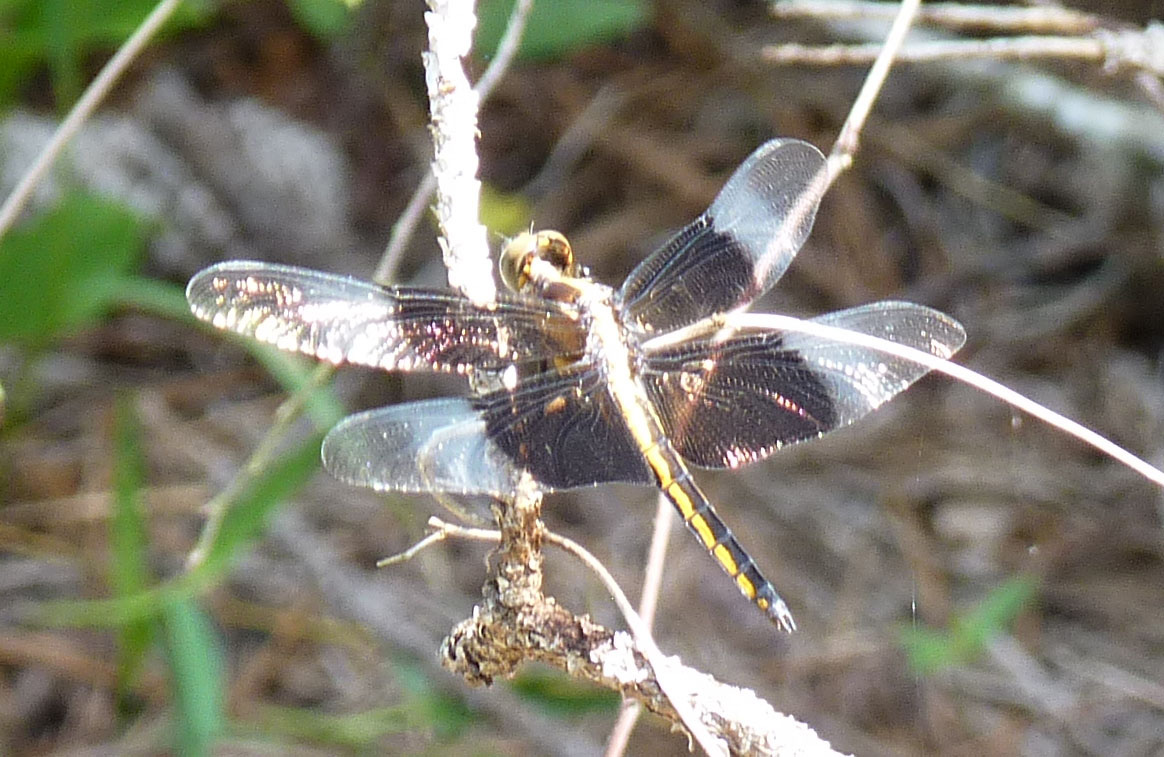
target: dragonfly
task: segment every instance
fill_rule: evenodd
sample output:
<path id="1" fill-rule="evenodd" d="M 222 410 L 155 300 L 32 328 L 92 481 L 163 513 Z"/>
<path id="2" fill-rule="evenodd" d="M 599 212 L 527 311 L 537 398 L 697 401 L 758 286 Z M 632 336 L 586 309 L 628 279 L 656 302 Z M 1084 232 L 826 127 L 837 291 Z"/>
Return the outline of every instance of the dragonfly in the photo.
<path id="1" fill-rule="evenodd" d="M 352 364 L 392 371 L 445 372 L 469 377 L 469 395 L 392 405 L 348 416 L 326 435 L 322 445 L 323 466 L 343 482 L 380 491 L 511 497 L 525 475 L 544 493 L 615 483 L 655 486 L 669 499 L 690 531 L 745 596 L 782 630 L 796 629 L 790 609 L 693 478 L 692 468 L 732 469 L 761 460 L 785 446 L 819 437 L 864 417 L 928 372 L 918 363 L 867 347 L 788 329 L 731 326 L 730 315 L 746 308 L 781 277 L 809 235 L 820 199 L 814 196 L 825 158 L 812 144 L 794 139 L 774 139 L 762 145 L 736 169 L 707 210 L 639 264 L 617 290 L 591 278 L 562 234 L 550 230 L 523 232 L 503 245 L 498 267 L 506 289 L 490 304 L 478 305 L 451 291 L 375 284 L 354 278 L 266 262 L 226 261 L 194 275 L 185 293 L 194 315 L 216 327 L 335 364 Z M 962 325 L 936 309 L 901 301 L 884 301 L 829 313 L 810 321 L 884 339 L 948 359 L 966 341 Z"/>

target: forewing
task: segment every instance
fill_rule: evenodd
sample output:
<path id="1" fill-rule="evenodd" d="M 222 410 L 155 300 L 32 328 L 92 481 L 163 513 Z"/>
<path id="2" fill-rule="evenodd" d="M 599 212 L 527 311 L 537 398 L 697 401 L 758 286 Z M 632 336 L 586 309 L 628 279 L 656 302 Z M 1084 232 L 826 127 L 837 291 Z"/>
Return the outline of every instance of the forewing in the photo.
<path id="1" fill-rule="evenodd" d="M 383 287 L 361 280 L 291 266 L 243 261 L 230 261 L 211 266 L 191 278 L 186 295 L 194 315 L 216 327 L 250 337 L 288 351 L 298 351 L 335 364 L 350 363 L 392 370 L 470 373 L 475 370 L 498 371 L 514 365 L 580 352 L 584 337 L 567 306 L 536 299 L 507 296 L 488 308 L 475 307 L 470 301 L 447 292 L 403 287 Z"/>
<path id="2" fill-rule="evenodd" d="M 645 260 L 628 276 L 619 293 L 624 320 L 647 334 L 664 333 L 712 315 L 741 308 L 766 291 L 780 278 L 809 234 L 819 201 L 819 192 L 812 191 L 814 178 L 823 167 L 825 158 L 814 146 L 798 140 L 778 139 L 763 144 L 736 170 L 707 211 Z"/>
<path id="3" fill-rule="evenodd" d="M 733 468 L 764 458 L 782 446 L 817 437 L 862 418 L 924 375 L 929 370 L 913 362 L 871 349 L 791 331 L 744 332 L 720 341 L 714 334 L 646 352 L 642 379 L 675 448 L 695 465 L 712 468 Z M 811 320 L 906 345 L 942 357 L 948 357 L 965 343 L 965 332 L 957 322 L 930 308 L 906 302 L 882 302 L 828 314 Z"/>

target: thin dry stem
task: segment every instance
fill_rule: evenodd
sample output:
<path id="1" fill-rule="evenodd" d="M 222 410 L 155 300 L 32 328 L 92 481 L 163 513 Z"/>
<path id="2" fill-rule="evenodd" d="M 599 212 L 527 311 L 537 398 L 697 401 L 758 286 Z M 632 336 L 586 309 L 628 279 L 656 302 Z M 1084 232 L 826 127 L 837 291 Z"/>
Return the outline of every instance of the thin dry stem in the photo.
<path id="1" fill-rule="evenodd" d="M 708 732 L 704 723 L 692 707 L 690 699 L 696 692 L 686 690 L 683 677 L 672 674 L 672 670 L 654 641 L 649 625 L 636 612 L 614 578 L 600 561 L 578 544 L 563 537 L 558 537 L 557 544 L 580 560 L 600 578 L 609 591 L 627 622 L 635 642 L 635 648 L 645 656 L 653 671 L 660 688 L 701 747 L 710 755 L 726 754 L 726 749 Z"/>
<path id="2" fill-rule="evenodd" d="M 633 732 L 642 711 L 642 707 L 636 700 L 624 698 L 621 703 L 618 716 L 609 736 L 603 753 L 604 757 L 620 757 L 625 753 L 629 743 L 630 737 Z"/>
<path id="3" fill-rule="evenodd" d="M 1014 60 L 1056 59 L 1087 61 L 1102 64 L 1108 71 L 1123 68 L 1164 75 L 1164 26 L 1155 21 L 1143 28 L 1114 30 L 1102 27 L 1098 17 L 1050 8 L 1026 9 L 948 5 L 928 7 L 919 11 L 919 20 L 951 28 L 979 27 L 994 31 L 1031 32 L 1036 34 L 976 40 L 946 40 L 913 43 L 901 49 L 896 58 L 897 62 L 918 63 L 971 59 Z M 763 49 L 762 56 L 770 62 L 786 64 L 833 65 L 866 64 L 876 59 L 881 48 L 879 43 L 814 46 L 795 44 L 772 45 Z M 801 16 L 825 19 L 885 17 L 891 6 L 883 3 L 837 3 L 797 2 L 776 4 L 772 12 L 780 17 Z M 1150 86 L 1141 82 L 1141 87 L 1150 90 Z"/>
<path id="4" fill-rule="evenodd" d="M 315 368 L 308 380 L 284 401 L 276 411 L 275 420 L 244 465 L 227 487 L 214 496 L 205 506 L 206 517 L 197 542 L 187 556 L 185 566 L 188 572 L 198 567 L 205 559 L 216 540 L 222 523 L 230 508 L 246 486 L 264 471 L 274 460 L 286 433 L 305 408 L 311 394 L 328 381 L 335 372 L 335 367 L 330 364 L 321 364 Z"/>
<path id="5" fill-rule="evenodd" d="M 373 281 L 380 284 L 389 284 L 395 281 L 398 267 L 405 248 L 424 214 L 429 208 L 429 201 L 437 187 L 436 179 L 430 166 L 406 205 L 405 209 L 392 227 L 388 243 L 373 275 Z"/>
<path id="6" fill-rule="evenodd" d="M 504 35 L 499 42 L 497 51 L 492 61 L 473 87 L 482 101 L 488 98 L 497 84 L 505 74 L 519 49 L 520 44 L 532 5 L 532 0 L 517 0 L 511 12 Z"/>
<path id="7" fill-rule="evenodd" d="M 1076 59 L 1101 62 L 1108 58 L 1107 48 L 1100 40 L 1093 38 L 1037 36 L 1026 36 L 979 40 L 938 41 L 925 43 L 914 43 L 901 49 L 896 62 L 920 63 L 981 58 L 1000 60 L 1032 60 L 1041 58 Z M 763 56 L 768 61 L 781 64 L 840 65 L 867 64 L 876 58 L 881 45 L 867 44 L 814 46 L 791 44 L 773 45 L 764 49 Z"/>
<path id="8" fill-rule="evenodd" d="M 1092 32 L 1100 26 L 1099 17 L 1069 9 L 1051 6 L 1029 7 L 975 5 L 956 3 L 927 3 L 917 11 L 916 22 L 952 29 L 973 29 L 1033 33 L 1080 34 Z M 777 18 L 855 19 L 892 19 L 898 12 L 898 3 L 831 0 L 786 0 L 772 4 L 771 12 Z"/>
<path id="9" fill-rule="evenodd" d="M 680 691 L 676 676 L 668 677 L 669 666 L 651 636 L 649 628 L 637 614 L 617 582 L 601 562 L 579 544 L 565 537 L 546 531 L 540 521 L 540 497 L 531 491 L 523 497 L 520 491 L 513 504 L 503 506 L 506 511 L 532 511 L 530 515 L 510 520 L 511 528 L 505 528 L 505 517 L 501 531 L 460 527 L 432 518 L 429 522 L 438 526 L 441 537 L 455 536 L 482 541 L 494 541 L 502 543 L 501 560 L 497 572 L 509 575 L 505 582 L 511 596 L 520 597 L 523 604 L 536 605 L 546 601 L 540 590 L 540 554 L 531 559 L 529 553 L 537 550 L 536 543 L 541 539 L 554 544 L 576 558 L 594 573 L 609 591 L 631 629 L 635 649 L 644 656 L 654 674 L 658 686 L 666 696 L 678 717 L 708 754 L 726 755 L 725 748 L 707 730 L 688 700 L 693 692 Z M 519 616 L 532 617 L 554 615 L 553 611 L 535 610 L 517 612 Z M 413 553 L 435 542 L 425 538 L 407 552 Z M 523 582 L 529 583 L 532 588 L 512 590 Z M 563 669 L 569 669 L 569 661 L 563 661 Z M 462 638 L 470 632 L 461 630 Z"/>
<path id="10" fill-rule="evenodd" d="M 840 172 L 848 168 L 858 148 L 859 135 L 878 96 L 893 63 L 902 46 L 920 4 L 920 0 L 904 0 L 884 42 L 880 53 L 869 72 L 844 124 L 841 129 L 827 163 L 829 178 L 824 190 L 828 188 Z"/>
<path id="11" fill-rule="evenodd" d="M 665 497 L 659 495 L 654 530 L 637 624 L 647 631 L 647 636 L 635 640 L 640 649 L 644 642 L 653 646 L 649 633 L 661 580 L 666 549 L 672 518 L 672 507 Z M 402 553 L 378 562 L 377 567 L 403 562 L 410 559 L 424 549 L 450 537 L 497 543 L 502 539 L 501 531 L 465 527 L 448 523 L 433 515 L 427 524 L 436 530 Z M 635 615 L 618 583 L 599 561 L 578 543 L 547 530 L 543 534 L 546 541 L 557 546 L 578 559 L 595 573 L 610 592 L 632 627 L 636 624 L 632 619 Z M 622 754 L 641 709 L 637 701 L 627 698 L 624 702 L 605 753 L 609 755 Z M 714 749 L 709 740 L 705 747 Z"/>
<path id="12" fill-rule="evenodd" d="M 665 558 L 674 519 L 674 507 L 661 492 L 657 498 L 652 537 L 649 549 L 640 603 L 638 611 L 644 622 L 649 626 L 653 624 L 665 566 Z"/>
<path id="13" fill-rule="evenodd" d="M 660 593 L 667 549 L 674 519 L 674 508 L 661 492 L 657 498 L 652 537 L 650 544 L 638 612 L 648 630 L 652 626 Z M 618 717 L 609 737 L 604 755 L 608 757 L 617 757 L 624 754 L 634 727 L 642 708 L 635 700 L 623 700 Z"/>
<path id="14" fill-rule="evenodd" d="M 374 564 L 378 569 L 399 564 L 409 561 L 422 551 L 427 548 L 445 540 L 451 535 L 448 525 L 434 517 L 429 519 L 429 526 L 437 529 L 420 540 L 416 544 L 401 552 L 379 560 Z"/>
<path id="15" fill-rule="evenodd" d="M 852 165 L 853 158 L 859 146 L 859 137 L 874 103 L 886 79 L 896 53 L 901 47 L 921 0 L 903 0 L 899 14 L 892 25 L 884 43 L 881 54 L 874 62 L 855 100 L 824 165 L 788 212 L 784 222 L 795 228 L 805 216 L 815 212 L 823 197 L 838 177 Z M 757 273 L 758 278 L 764 278 Z"/>

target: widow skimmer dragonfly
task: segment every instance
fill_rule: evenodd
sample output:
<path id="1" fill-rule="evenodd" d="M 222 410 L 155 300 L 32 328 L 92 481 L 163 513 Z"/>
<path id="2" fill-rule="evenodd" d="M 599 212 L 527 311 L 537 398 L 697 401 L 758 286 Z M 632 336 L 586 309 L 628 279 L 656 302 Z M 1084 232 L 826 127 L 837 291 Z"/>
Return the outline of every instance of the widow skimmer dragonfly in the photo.
<path id="1" fill-rule="evenodd" d="M 500 259 L 501 276 L 511 291 L 481 308 L 451 292 L 371 283 L 301 268 L 234 260 L 211 266 L 191 278 L 186 295 L 195 315 L 215 326 L 336 364 L 349 363 L 390 370 L 452 372 L 473 378 L 472 396 L 406 403 L 351 415 L 334 428 L 321 445 L 324 465 L 337 479 L 376 490 L 505 496 L 527 472 L 544 492 L 616 482 L 658 486 L 676 507 L 684 522 L 745 595 L 785 631 L 796 628 L 789 609 L 692 478 L 687 463 L 706 468 L 734 468 L 765 458 L 782 446 L 821 436 L 869 413 L 928 372 L 920 365 L 867 348 L 784 330 L 726 327 L 725 315 L 746 307 L 780 278 L 810 232 L 819 199 L 809 194 L 825 159 L 815 147 L 799 140 L 775 139 L 759 147 L 734 173 L 707 210 L 636 267 L 617 291 L 595 281 L 575 262 L 568 241 L 556 232 L 523 233 L 506 244 Z M 960 324 L 936 310 L 905 302 L 881 302 L 826 314 L 813 321 L 897 342 L 943 357 L 951 356 L 966 340 Z"/>

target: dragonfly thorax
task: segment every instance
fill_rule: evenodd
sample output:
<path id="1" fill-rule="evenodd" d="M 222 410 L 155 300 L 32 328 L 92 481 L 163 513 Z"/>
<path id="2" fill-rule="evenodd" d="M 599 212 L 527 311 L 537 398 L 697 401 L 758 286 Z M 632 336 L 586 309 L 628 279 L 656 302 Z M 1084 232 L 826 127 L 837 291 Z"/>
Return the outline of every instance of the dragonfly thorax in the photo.
<path id="1" fill-rule="evenodd" d="M 574 278 L 582 275 L 569 242 L 563 234 L 552 230 L 543 230 L 535 232 L 524 232 L 509 240 L 502 250 L 499 260 L 499 270 L 503 283 L 511 290 L 517 292 L 529 291 L 531 283 L 537 284 L 535 270 L 537 260 L 549 264 L 557 273 L 557 277 Z"/>

